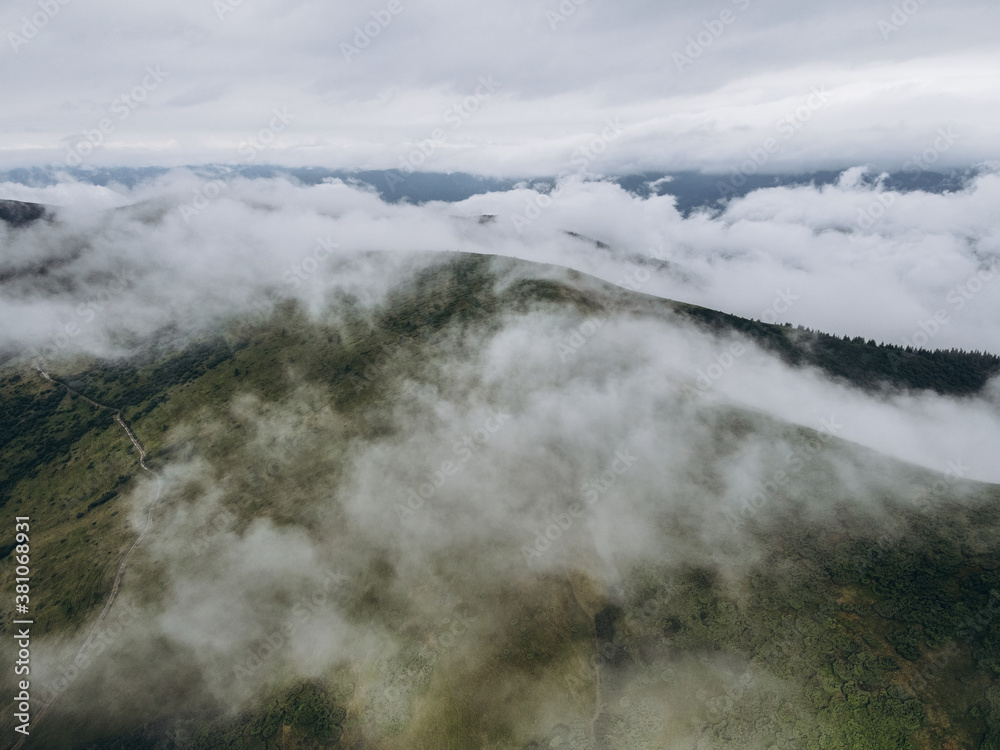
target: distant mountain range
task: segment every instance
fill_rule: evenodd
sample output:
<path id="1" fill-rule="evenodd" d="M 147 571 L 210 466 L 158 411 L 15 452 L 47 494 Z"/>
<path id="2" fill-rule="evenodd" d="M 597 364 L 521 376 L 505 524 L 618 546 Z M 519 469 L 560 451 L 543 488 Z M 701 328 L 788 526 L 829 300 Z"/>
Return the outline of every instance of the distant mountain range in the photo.
<path id="1" fill-rule="evenodd" d="M 458 202 L 478 194 L 509 190 L 518 185 L 541 188 L 554 183 L 554 177 L 494 178 L 461 173 L 407 172 L 396 170 L 372 170 L 356 171 L 321 168 L 290 168 L 264 165 L 258 166 L 205 165 L 188 167 L 194 172 L 209 178 L 227 177 L 266 178 L 283 177 L 296 180 L 308 185 L 318 184 L 328 179 L 339 179 L 373 188 L 383 200 L 392 203 L 406 201 L 417 204 L 432 201 Z M 685 215 L 699 208 L 718 208 L 724 200 L 745 195 L 760 188 L 802 185 L 827 185 L 836 183 L 841 171 L 827 170 L 797 174 L 740 174 L 736 180 L 730 174 L 713 174 L 690 171 L 674 172 L 650 172 L 605 177 L 633 194 L 645 197 L 651 194 L 675 196 L 679 210 Z M 129 187 L 168 173 L 167 168 L 52 168 L 36 167 L 0 172 L 0 182 L 11 182 L 33 186 L 54 185 L 67 176 L 82 182 L 98 185 L 119 184 Z M 980 172 L 976 169 L 945 171 L 918 170 L 890 173 L 883 183 L 887 189 L 902 191 L 920 190 L 937 193 L 960 190 Z M 864 175 L 862 184 L 872 184 L 880 178 L 877 172 Z"/>

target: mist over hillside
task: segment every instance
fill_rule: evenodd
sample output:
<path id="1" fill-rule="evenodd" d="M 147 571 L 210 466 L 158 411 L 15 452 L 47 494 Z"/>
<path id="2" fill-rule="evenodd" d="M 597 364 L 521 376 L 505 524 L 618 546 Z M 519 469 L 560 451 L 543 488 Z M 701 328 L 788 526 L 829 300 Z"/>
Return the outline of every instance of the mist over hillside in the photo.
<path id="1" fill-rule="evenodd" d="M 432 201 L 423 205 L 387 204 L 368 188 L 335 179 L 313 186 L 283 179 L 206 179 L 181 169 L 129 188 L 65 182 L 38 188 L 7 182 L 3 189 L 18 200 L 63 207 L 57 224 L 6 231 L 5 274 L 17 274 L 33 264 L 66 265 L 66 273 L 94 266 L 94 274 L 73 279 L 76 285 L 91 284 L 114 263 L 141 279 L 153 278 L 159 266 L 186 283 L 166 286 L 174 297 L 196 288 L 207 305 L 225 305 L 262 292 L 320 294 L 335 250 L 468 251 L 519 257 L 571 267 L 640 292 L 696 304 L 764 322 L 790 322 L 829 333 L 918 348 L 991 351 L 1000 337 L 992 290 L 998 249 L 994 204 L 1000 177 L 986 170 L 953 192 L 896 191 L 862 167 L 844 171 L 833 184 L 778 186 L 731 198 L 718 212 L 684 215 L 671 195 L 634 195 L 613 182 L 569 177 L 554 185 L 490 192 L 455 202 Z M 25 342 L 60 325 L 43 314 L 26 317 Z M 8 287 L 16 299 L 31 296 L 31 288 Z M 150 225 L 158 227 L 139 243 L 131 240 Z"/>
<path id="2" fill-rule="evenodd" d="M 1000 702 L 991 686 L 1000 642 L 993 593 L 1000 587 L 995 446 L 1000 444 L 991 283 L 996 177 L 986 174 L 958 194 L 898 193 L 854 182 L 849 174 L 830 187 L 773 188 L 734 201 L 720 214 L 682 217 L 669 197 L 630 196 L 615 184 L 569 181 L 521 232 L 512 219 L 546 193 L 523 190 L 476 196 L 458 204 L 387 205 L 374 194 L 336 181 L 311 188 L 279 180 L 233 181 L 194 215 L 184 217 L 185 195 L 208 184 L 183 173 L 125 192 L 67 182 L 32 194 L 42 204 L 70 195 L 52 217 L 1 231 L 8 251 L 0 280 L 4 314 L 25 322 L 4 332 L 4 513 L 35 518 L 35 669 L 47 710 L 26 747 L 944 747 L 996 742 Z M 797 328 L 800 311 L 811 327 L 837 332 L 856 312 L 809 297 L 834 254 L 854 290 L 877 268 L 881 305 L 887 295 L 916 310 L 916 332 L 941 303 L 942 285 L 966 284 L 966 302 L 924 342 L 895 338 L 896 347 Z M 880 196 L 892 195 L 900 216 L 847 232 L 835 222 Z M 949 247 L 954 256 L 949 278 L 913 268 L 914 246 Z M 724 313 L 702 306 L 736 273 L 747 280 Z M 891 344 L 907 318 L 870 320 L 863 338 L 880 329 Z M 962 233 L 926 207 L 942 200 L 966 217 Z M 919 241 L 907 236 L 902 217 L 939 226 Z M 938 342 L 965 343 L 966 352 L 933 352 Z"/>
<path id="3" fill-rule="evenodd" d="M 18 361 L 83 353 L 109 357 L 174 346 L 215 332 L 231 318 L 266 319 L 281 299 L 295 298 L 315 317 L 331 305 L 373 305 L 443 250 L 526 258 L 575 269 L 629 290 L 721 311 L 768 324 L 790 322 L 799 342 L 791 347 L 784 333 L 711 314 L 700 322 L 724 332 L 738 329 L 791 364 L 818 366 L 829 375 L 862 381 L 870 389 L 890 381 L 913 392 L 858 408 L 859 425 L 844 436 L 940 471 L 961 453 L 977 478 L 994 479 L 991 442 L 979 439 L 980 428 L 990 430 L 994 413 L 958 399 L 928 399 L 924 391 L 994 398 L 996 340 L 1000 341 L 1000 316 L 995 295 L 997 226 L 992 198 L 1000 185 L 997 175 L 982 174 L 965 190 L 954 193 L 897 193 L 859 182 L 864 170 L 850 170 L 832 187 L 767 188 L 730 202 L 721 214 L 681 216 L 670 196 L 636 197 L 609 183 L 568 180 L 548 194 L 526 189 L 476 196 L 458 203 L 431 203 L 420 206 L 386 204 L 371 192 L 337 181 L 309 187 L 277 180 L 234 180 L 198 209 L 185 199 L 214 185 L 182 172 L 125 192 L 70 182 L 31 192 L 38 202 L 57 205 L 59 195 L 75 198 L 49 221 L 7 230 L 0 305 L 5 317 L 21 324 L 3 330 L 0 348 Z M 705 385 L 803 424 L 809 397 L 797 403 L 748 377 L 757 371 L 722 350 L 678 365 L 688 381 Z M 884 200 L 893 204 L 879 224 L 867 229 L 847 224 L 861 207 Z M 913 350 L 955 350 L 973 353 L 964 359 L 916 357 Z M 851 339 L 846 345 L 796 330 L 798 326 Z M 903 420 L 869 420 L 888 404 Z M 925 429 L 944 414 L 955 429 Z M 560 356 L 573 357 L 569 331 Z"/>

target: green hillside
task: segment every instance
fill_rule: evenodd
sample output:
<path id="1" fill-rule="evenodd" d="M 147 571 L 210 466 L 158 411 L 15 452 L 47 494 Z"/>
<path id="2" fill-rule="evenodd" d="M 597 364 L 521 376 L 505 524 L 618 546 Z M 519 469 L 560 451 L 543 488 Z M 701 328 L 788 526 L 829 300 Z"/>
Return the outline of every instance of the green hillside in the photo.
<path id="1" fill-rule="evenodd" d="M 410 442 L 430 402 L 505 405 L 474 367 L 483 348 L 516 322 L 547 314 L 577 327 L 587 320 L 654 320 L 703 332 L 742 335 L 796 367 L 812 366 L 860 389 L 927 389 L 951 395 L 972 395 L 1000 370 L 1000 358 L 980 353 L 908 351 L 746 320 L 684 304 L 634 294 L 577 273 L 485 256 L 452 255 L 397 289 L 374 311 L 342 297 L 316 320 L 291 301 L 270 305 L 179 352 L 155 347 L 134 360 L 68 360 L 39 363 L 57 383 L 45 380 L 29 362 L 0 370 L 0 501 L 9 530 L 15 516 L 31 516 L 36 697 L 57 696 L 25 747 L 106 748 L 692 748 L 1000 748 L 1000 487 L 943 477 L 806 428 L 781 423 L 758 413 L 703 403 L 695 388 L 665 384 L 661 407 L 681 424 L 698 424 L 672 486 L 644 487 L 650 522 L 643 554 L 596 552 L 565 531 L 565 564 L 534 563 L 518 521 L 484 509 L 482 525 L 468 528 L 430 502 L 411 521 L 390 512 L 364 524 L 355 469 L 358 458 Z M 109 596 L 121 561 L 152 502 L 152 526 L 125 572 L 100 654 L 54 690 Z M 730 471 L 750 444 L 767 446 L 755 459 L 761 476 L 785 476 L 755 508 L 734 513 L 720 497 Z M 235 614 L 204 631 L 195 626 L 236 585 L 252 594 L 253 623 Z M 528 445 L 521 463 L 494 477 L 516 506 L 533 473 Z M 156 479 L 139 468 L 137 449 L 113 417 L 117 409 L 140 441 Z M 13 587 L 13 565 L 0 568 L 5 591 Z M 0 625 L 9 654 L 12 611 Z M 236 596 L 218 611 L 246 613 Z M 619 578 L 605 574 L 611 553 Z M 541 491 L 530 502 L 557 502 Z M 0 732 L 14 736 L 8 714 Z"/>

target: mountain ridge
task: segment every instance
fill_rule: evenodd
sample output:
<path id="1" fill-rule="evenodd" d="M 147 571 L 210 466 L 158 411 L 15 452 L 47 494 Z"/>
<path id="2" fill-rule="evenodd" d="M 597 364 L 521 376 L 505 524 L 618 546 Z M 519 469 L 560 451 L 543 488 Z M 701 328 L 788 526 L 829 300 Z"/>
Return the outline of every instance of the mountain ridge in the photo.
<path id="1" fill-rule="evenodd" d="M 167 735 L 184 748 L 479 748 L 484 738 L 499 748 L 608 746 L 732 747 L 735 742 L 838 750 L 862 746 L 890 750 L 995 742 L 1000 738 L 1000 696 L 989 692 L 1000 636 L 989 598 L 1000 585 L 1000 487 L 942 475 L 750 410 L 703 402 L 675 383 L 662 382 L 639 409 L 660 432 L 625 447 L 638 475 L 606 468 L 600 451 L 564 476 L 576 431 L 555 431 L 564 443 L 539 460 L 544 413 L 480 381 L 475 354 L 518 321 L 560 321 L 571 331 L 598 319 L 653 320 L 737 336 L 722 314 L 634 292 L 570 269 L 483 255 L 443 254 L 369 310 L 337 300 L 326 314 L 310 315 L 292 300 L 277 305 L 265 321 L 232 321 L 213 339 L 146 359 L 54 362 L 53 376 L 90 400 L 115 405 L 166 484 L 148 537 L 121 580 L 132 629 L 72 681 L 26 747 L 157 748 Z M 28 369 L 0 370 L 4 513 L 32 516 L 38 644 L 73 639 L 102 607 L 136 533 L 131 516 L 146 511 L 153 487 L 139 479 L 141 455 L 113 418 Z M 642 553 L 619 549 L 621 574 L 612 586 L 586 541 L 629 514 L 599 515 L 623 499 L 657 541 Z M 517 440 L 483 426 L 484 443 L 450 483 L 434 489 L 431 469 L 464 460 L 448 450 L 461 433 L 484 424 L 490 406 L 527 425 Z M 413 450 L 421 479 L 400 478 L 430 497 L 405 522 L 391 505 L 407 501 L 403 488 L 364 494 L 357 457 L 372 454 L 376 478 L 394 472 Z M 741 497 L 726 499 L 724 478 L 751 454 L 758 483 Z M 118 707 L 91 704 L 108 678 L 136 686 Z M 598 374 L 583 419 L 600 413 L 600 398 L 627 409 Z M 287 605 L 321 593 L 333 602 L 287 620 Z M 598 503 L 576 507 L 576 475 L 597 487 Z M 468 408 L 469 419 L 439 429 L 437 414 Z M 337 658 L 320 656 L 339 637 L 356 646 Z M 355 626 L 379 644 L 370 653 L 350 638 Z M 568 363 L 564 378 L 587 379 L 587 368 Z M 57 657 L 47 666 L 45 686 L 62 674 Z M 219 623 L 189 636 L 218 607 Z M 512 391 L 539 388 L 528 371 Z M 767 335 L 786 337 L 787 327 L 762 324 Z M 538 551 L 540 563 L 527 566 L 523 547 Z M 337 570 L 332 586 L 314 573 Z M 309 564 L 286 568 L 288 554 Z M 306 644 L 307 668 L 294 658 Z"/>

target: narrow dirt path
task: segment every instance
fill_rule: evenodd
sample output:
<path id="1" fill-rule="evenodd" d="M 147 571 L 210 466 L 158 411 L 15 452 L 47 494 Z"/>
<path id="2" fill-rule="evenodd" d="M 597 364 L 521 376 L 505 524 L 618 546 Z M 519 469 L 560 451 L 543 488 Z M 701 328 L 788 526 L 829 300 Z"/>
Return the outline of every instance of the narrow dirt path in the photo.
<path id="1" fill-rule="evenodd" d="M 74 390 L 66 384 L 51 377 L 47 372 L 36 366 L 40 375 L 53 384 L 62 387 L 68 392 L 86 401 L 97 409 L 113 411 L 115 420 L 124 431 L 138 453 L 140 467 L 156 480 L 156 490 L 148 505 L 145 524 L 140 534 L 125 553 L 118 567 L 107 602 L 97 619 L 91 627 L 88 636 L 78 651 L 74 663 L 84 654 L 100 631 L 114 604 L 120 591 L 121 582 L 130 558 L 135 550 L 141 543 L 151 527 L 154 508 L 159 500 L 163 487 L 162 477 L 145 463 L 146 451 L 122 417 L 122 409 L 101 404 Z M 35 716 L 31 726 L 35 732 L 42 719 L 61 693 L 55 693 L 42 707 Z M 23 736 L 12 750 L 19 750 L 28 738 Z"/>
<path id="2" fill-rule="evenodd" d="M 595 617 L 596 612 L 585 606 L 571 579 L 567 579 L 577 604 L 590 621 L 594 629 L 595 654 L 599 657 L 594 661 L 594 686 L 595 690 L 594 703 L 594 713 L 588 723 L 588 730 L 592 748 L 596 743 L 596 725 L 603 711 L 603 701 L 601 685 L 600 656 L 601 652 Z"/>

